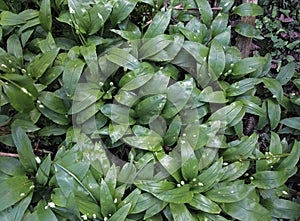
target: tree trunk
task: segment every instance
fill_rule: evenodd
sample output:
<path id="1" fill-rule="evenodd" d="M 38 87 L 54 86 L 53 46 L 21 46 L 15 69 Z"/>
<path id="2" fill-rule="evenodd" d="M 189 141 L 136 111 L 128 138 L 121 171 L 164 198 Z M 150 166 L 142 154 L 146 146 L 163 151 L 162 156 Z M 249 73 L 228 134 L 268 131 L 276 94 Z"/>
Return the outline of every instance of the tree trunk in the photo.
<path id="1" fill-rule="evenodd" d="M 237 41 L 236 45 L 239 49 L 241 51 L 242 55 L 243 58 L 248 57 L 250 53 L 252 41 L 252 39 L 247 37 L 241 36 L 239 35 L 237 39 Z M 255 25 L 255 16 L 243 16 L 241 19 L 241 21 L 251 25 Z M 257 4 L 258 2 L 258 0 L 243 0 L 243 3 L 252 3 Z"/>

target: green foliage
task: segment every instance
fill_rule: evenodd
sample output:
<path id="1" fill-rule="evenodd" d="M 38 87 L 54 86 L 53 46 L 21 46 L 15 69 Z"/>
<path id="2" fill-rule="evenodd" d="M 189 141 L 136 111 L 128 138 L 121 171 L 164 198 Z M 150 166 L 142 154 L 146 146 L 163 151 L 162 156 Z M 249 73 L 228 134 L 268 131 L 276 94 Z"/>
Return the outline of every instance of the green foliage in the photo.
<path id="1" fill-rule="evenodd" d="M 0 79 L 1 97 L 0 134 L 1 150 L 17 153 L 18 159 L 0 155 L 0 217 L 4 220 L 176 220 L 256 220 L 295 219 L 300 216 L 299 194 L 290 180 L 295 178 L 300 154 L 299 96 L 300 81 L 296 71 L 298 65 L 292 62 L 285 64 L 276 76 L 272 76 L 270 55 L 241 58 L 241 54 L 236 47 L 231 45 L 231 28 L 228 24 L 229 16 L 233 14 L 240 16 L 257 16 L 263 13 L 261 6 L 250 4 L 234 5 L 234 1 L 222 0 L 218 3 L 221 8 L 217 13 L 207 0 L 169 1 L 169 5 L 164 5 L 165 1 L 133 0 L 121 1 L 41 0 L 28 3 L 21 1 L 15 5 L 0 0 L 1 49 L 0 54 Z M 235 29 L 239 34 L 260 39 L 257 30 L 240 23 Z M 292 93 L 286 92 L 286 84 L 294 88 Z"/>

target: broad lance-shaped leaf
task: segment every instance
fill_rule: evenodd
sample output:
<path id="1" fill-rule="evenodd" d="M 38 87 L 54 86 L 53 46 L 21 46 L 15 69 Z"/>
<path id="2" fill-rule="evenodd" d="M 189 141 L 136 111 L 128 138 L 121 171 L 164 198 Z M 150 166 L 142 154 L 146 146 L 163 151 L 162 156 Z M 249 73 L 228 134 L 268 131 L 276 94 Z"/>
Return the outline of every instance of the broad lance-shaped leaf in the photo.
<path id="1" fill-rule="evenodd" d="M 114 5 L 112 13 L 110 17 L 110 19 L 113 24 L 117 24 L 126 19 L 134 9 L 136 7 L 137 1 L 127 0 L 117 0 L 115 5 L 114 3 Z"/>
<path id="2" fill-rule="evenodd" d="M 154 96 L 150 96 L 144 99 L 140 102 L 137 105 L 135 109 L 137 117 L 138 117 L 138 123 L 143 124 L 149 124 L 159 116 L 165 105 L 167 98 L 166 100 L 166 95 L 152 95 Z"/>
<path id="3" fill-rule="evenodd" d="M 269 198 L 267 199 L 263 199 L 261 203 L 270 213 L 273 217 L 286 219 L 290 220 L 294 220 L 300 217 L 300 205 L 299 203 L 283 199 L 275 198 Z"/>
<path id="4" fill-rule="evenodd" d="M 197 180 L 192 182 L 195 184 L 191 187 L 192 191 L 196 193 L 200 193 L 205 192 L 213 187 L 215 183 L 217 183 L 219 178 L 220 179 L 223 175 L 222 166 L 223 161 L 221 157 L 220 159 L 208 168 L 208 169 L 201 171 L 200 175 L 195 179 Z"/>
<path id="5" fill-rule="evenodd" d="M 181 160 L 182 165 L 181 169 L 183 177 L 186 180 L 190 180 L 195 179 L 198 173 L 198 160 L 194 152 L 194 150 L 188 142 L 183 139 L 179 141 L 180 144 Z"/>
<path id="6" fill-rule="evenodd" d="M 110 191 L 108 186 L 104 179 L 103 181 L 102 179 L 100 186 L 100 196 L 101 212 L 104 217 L 106 217 L 110 214 L 112 214 L 116 211 L 116 207 L 114 203 L 113 198 Z"/>
<path id="7" fill-rule="evenodd" d="M 169 125 L 169 126 L 166 132 L 164 138 L 163 136 L 164 141 L 164 145 L 169 146 L 173 145 L 178 139 L 178 137 L 180 133 L 182 125 L 182 121 L 181 120 L 180 115 L 178 115 L 174 117 Z"/>
<path id="8" fill-rule="evenodd" d="M 280 121 L 281 115 L 281 109 L 280 105 L 276 102 L 272 101 L 274 100 L 269 98 L 267 103 L 268 115 L 270 121 L 271 129 L 274 130 L 276 128 Z"/>
<path id="9" fill-rule="evenodd" d="M 272 189 L 278 187 L 282 185 L 287 181 L 289 177 L 287 172 L 284 170 L 280 170 L 282 171 L 261 171 L 256 173 L 252 175 L 252 183 L 257 187 L 263 189 Z"/>
<path id="10" fill-rule="evenodd" d="M 189 202 L 187 203 L 198 210 L 203 211 L 209 213 L 215 214 L 219 214 L 221 212 L 221 208 L 215 203 L 208 198 L 201 194 L 194 194 L 194 195 L 193 199 Z"/>
<path id="11" fill-rule="evenodd" d="M 245 58 L 235 63 L 232 69 L 232 75 L 242 76 L 247 74 L 253 72 L 262 67 L 266 64 L 266 59 L 262 57 L 248 57 L 250 58 Z"/>
<path id="12" fill-rule="evenodd" d="M 213 12 L 208 1 L 204 0 L 196 0 L 195 2 L 199 9 L 199 11 L 201 15 L 201 19 L 202 19 L 204 24 L 208 27 L 210 24 L 212 20 L 213 16 Z"/>
<path id="13" fill-rule="evenodd" d="M 135 185 L 139 188 L 153 195 L 159 199 L 166 202 L 175 203 L 185 203 L 191 200 L 193 196 L 192 190 L 191 192 L 190 190 L 190 186 L 186 184 L 180 187 L 176 187 L 176 184 L 171 182 L 165 181 L 149 181 L 135 180 Z"/>
<path id="14" fill-rule="evenodd" d="M 179 161 L 178 163 L 178 160 L 172 157 L 168 154 L 166 154 L 163 152 L 159 152 L 155 154 L 160 163 L 169 174 L 174 177 L 174 178 L 179 184 L 182 178 L 182 177 L 179 171 L 180 171 L 181 165 Z"/>
<path id="15" fill-rule="evenodd" d="M 128 128 L 128 125 L 122 125 L 114 124 L 110 124 L 109 127 L 109 135 L 112 141 L 112 143 L 114 143 L 120 139 L 124 136 Z"/>
<path id="16" fill-rule="evenodd" d="M 288 127 L 298 130 L 300 130 L 300 117 L 289 117 L 291 118 L 286 118 L 281 120 L 280 123 L 281 123 Z"/>
<path id="17" fill-rule="evenodd" d="M 191 221 L 195 219 L 193 217 L 192 215 L 186 206 L 183 204 L 170 203 L 170 209 L 172 216 L 174 220 L 175 221 L 183 221 L 187 220 Z"/>
<path id="18" fill-rule="evenodd" d="M 173 39 L 171 36 L 165 35 L 159 35 L 155 37 L 148 39 L 144 39 L 144 43 L 139 50 L 139 56 L 142 60 L 152 56 L 158 53 L 168 46 L 171 43 Z"/>
<path id="19" fill-rule="evenodd" d="M 223 46 L 217 41 L 212 41 L 209 53 L 208 59 L 208 63 L 209 71 L 211 71 L 213 75 L 217 77 L 218 78 L 222 73 L 225 67 L 225 53 L 223 49 Z"/>
<path id="20" fill-rule="evenodd" d="M 243 137 L 240 143 L 239 143 L 234 146 L 229 145 L 228 149 L 225 150 L 223 154 L 222 152 L 222 158 L 223 156 L 224 160 L 236 160 L 245 158 L 249 157 L 252 153 L 257 143 L 258 139 L 258 135 L 254 133 L 249 137 Z"/>
<path id="21" fill-rule="evenodd" d="M 7 52 L 15 56 L 19 62 L 20 63 L 22 63 L 23 57 L 23 49 L 20 41 L 17 35 L 15 34 L 14 34 L 10 36 L 7 41 Z"/>
<path id="22" fill-rule="evenodd" d="M 263 10 L 259 5 L 252 3 L 244 3 L 234 8 L 233 11 L 234 13 L 239 15 L 242 16 L 256 16 L 261 15 L 263 14 Z"/>
<path id="23" fill-rule="evenodd" d="M 20 127 L 13 126 L 12 129 L 12 137 L 15 144 L 17 148 L 18 156 L 19 154 L 19 159 L 21 163 L 27 172 L 32 173 L 37 169 L 35 157 L 31 143 L 29 139 L 24 130 Z"/>
<path id="24" fill-rule="evenodd" d="M 19 201 L 26 197 L 34 188 L 34 185 L 32 181 L 28 179 L 28 177 L 24 175 L 20 176 L 16 176 L 10 177 L 5 179 L 0 182 L 0 196 L 1 194 L 0 203 L 0 211 L 1 211 L 15 204 Z"/>
<path id="25" fill-rule="evenodd" d="M 40 22 L 42 26 L 46 31 L 50 31 L 52 26 L 51 6 L 51 4 L 50 0 L 42 0 L 40 7 L 40 11 L 39 16 Z"/>
<path id="26" fill-rule="evenodd" d="M 174 116 L 183 109 L 185 105 L 189 99 L 191 95 L 193 87 L 193 83 L 194 83 L 192 78 L 186 80 L 177 82 L 169 87 L 168 86 L 167 93 L 167 101 L 164 109 L 162 112 L 162 116 L 168 118 L 170 118 Z"/>
<path id="27" fill-rule="evenodd" d="M 293 76 L 295 72 L 295 63 L 293 62 L 288 63 L 286 66 L 284 66 L 282 67 L 276 78 L 277 79 L 280 81 L 281 85 L 283 85 L 287 84 L 290 79 L 291 81 L 291 79 Z"/>
<path id="28" fill-rule="evenodd" d="M 98 80 L 98 73 L 99 75 L 98 68 L 97 55 L 96 50 L 96 46 L 93 44 L 89 46 L 82 46 L 80 47 L 80 51 L 84 59 L 88 66 L 90 72 L 91 73 L 87 76 L 89 80 L 93 82 L 96 80 Z"/>
<path id="29" fill-rule="evenodd" d="M 131 207 L 131 203 L 128 203 L 121 208 L 108 219 L 108 221 L 124 221 L 126 218 L 129 212 Z"/>
<path id="30" fill-rule="evenodd" d="M 75 91 L 81 76 L 85 64 L 82 60 L 78 59 L 74 59 L 74 60 L 69 59 L 66 64 L 65 67 L 65 69 L 63 73 L 63 87 L 68 97 L 73 95 Z"/>
<path id="31" fill-rule="evenodd" d="M 3 86 L 3 88 L 5 93 L 8 98 L 11 105 L 13 107 L 18 111 L 22 113 L 24 112 L 25 113 L 30 111 L 34 108 L 34 104 L 32 95 L 30 94 L 29 93 L 27 89 L 22 87 L 16 87 L 15 85 L 9 84 Z"/>
<path id="32" fill-rule="evenodd" d="M 228 14 L 223 13 L 219 13 L 214 19 L 211 25 L 211 33 L 212 37 L 214 37 L 223 32 L 227 29 L 228 17 L 229 17 Z"/>
<path id="33" fill-rule="evenodd" d="M 106 57 L 108 60 L 122 67 L 127 68 L 130 70 L 138 69 L 140 65 L 140 64 L 136 58 L 127 51 L 123 49 L 117 48 L 111 48 L 106 56 Z"/>
<path id="34" fill-rule="evenodd" d="M 5 11 L 1 12 L 1 17 L 0 24 L 3 26 L 14 26 L 19 25 L 27 22 L 26 21 L 22 16 L 21 16 L 17 14 L 15 14 L 9 11 Z"/>
<path id="35" fill-rule="evenodd" d="M 222 203 L 230 203 L 237 202 L 245 198 L 255 187 L 255 186 L 243 184 L 245 183 L 235 182 L 228 183 L 225 187 L 217 187 L 205 193 L 205 196 L 212 200 L 212 201 Z"/>
<path id="36" fill-rule="evenodd" d="M 55 95 L 55 93 L 50 92 L 46 91 L 42 91 L 44 92 L 41 92 L 39 98 L 38 98 L 42 103 L 44 105 L 50 109 L 51 110 L 58 113 L 62 114 L 66 114 L 67 112 L 64 102 L 62 99 Z"/>
<path id="37" fill-rule="evenodd" d="M 49 154 L 43 161 L 39 167 L 39 168 L 36 175 L 36 179 L 37 183 L 38 183 L 43 186 L 46 185 L 47 182 L 49 177 L 51 164 L 51 158 Z"/>
<path id="38" fill-rule="evenodd" d="M 152 20 L 152 21 L 145 34 L 144 33 L 144 37 L 145 39 L 149 38 L 152 38 L 158 35 L 163 34 L 166 30 L 169 24 L 171 17 L 171 10 L 168 10 L 164 12 L 160 12 L 156 13 L 156 14 Z"/>
<path id="39" fill-rule="evenodd" d="M 130 115 L 130 110 L 128 107 L 116 104 L 104 104 L 100 109 L 103 114 L 109 118 L 114 122 L 118 124 L 125 125 L 130 125 L 134 124 L 135 121 L 134 120 Z"/>
<path id="40" fill-rule="evenodd" d="M 58 54 L 59 50 L 60 49 L 56 48 L 41 54 L 43 55 L 38 56 L 28 65 L 27 70 L 31 75 L 33 77 L 37 79 L 41 77 L 50 66 L 51 66 Z"/>
<path id="41" fill-rule="evenodd" d="M 241 201 L 233 203 L 226 203 L 221 206 L 224 211 L 228 214 L 234 218 L 239 219 L 237 220 L 250 221 L 271 220 L 271 215 L 269 211 L 267 209 L 257 202 L 247 198 L 246 198 Z"/>
<path id="42" fill-rule="evenodd" d="M 253 38 L 261 40 L 265 38 L 264 37 L 260 35 L 259 29 L 258 31 L 253 25 L 252 25 L 242 22 L 240 22 L 237 26 L 236 24 L 235 30 L 237 33 L 241 35 L 249 38 Z"/>

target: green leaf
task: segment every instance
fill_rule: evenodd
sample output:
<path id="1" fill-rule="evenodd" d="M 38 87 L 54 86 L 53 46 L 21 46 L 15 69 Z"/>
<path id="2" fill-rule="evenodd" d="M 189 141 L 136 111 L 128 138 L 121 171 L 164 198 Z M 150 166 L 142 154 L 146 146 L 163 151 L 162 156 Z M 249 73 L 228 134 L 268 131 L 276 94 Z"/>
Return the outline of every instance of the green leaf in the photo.
<path id="1" fill-rule="evenodd" d="M 8 157 L 0 156 L 0 169 L 1 173 L 3 173 L 12 176 L 22 175 L 25 174 L 25 171 L 20 162 L 20 161 L 14 158 Z"/>
<path id="2" fill-rule="evenodd" d="M 136 89 L 141 87 L 148 82 L 153 78 L 153 75 L 150 73 L 144 73 L 146 74 L 141 74 L 132 79 L 128 82 L 122 87 L 122 90 L 129 91 Z M 127 75 L 123 76 L 126 77 L 126 76 Z M 122 77 L 121 81 L 123 79 Z"/>
<path id="3" fill-rule="evenodd" d="M 205 212 L 213 214 L 218 214 L 221 212 L 221 208 L 215 203 L 208 198 L 203 195 L 199 194 L 194 194 L 194 195 L 193 199 L 189 202 L 187 203 L 198 210 L 204 211 Z"/>
<path id="4" fill-rule="evenodd" d="M 114 122 L 118 124 L 125 125 L 130 125 L 134 124 L 135 121 L 130 117 L 130 110 L 128 107 L 120 105 L 114 104 L 105 104 L 100 109 L 103 114 L 108 117 Z"/>
<path id="5" fill-rule="evenodd" d="M 248 57 L 250 58 L 245 58 L 235 63 L 232 69 L 232 75 L 242 76 L 255 71 L 260 68 L 264 66 L 266 62 L 266 59 L 262 57 Z"/>
<path id="6" fill-rule="evenodd" d="M 191 95 L 193 87 L 193 78 L 177 82 L 169 87 L 168 86 L 167 93 L 167 101 L 164 109 L 162 112 L 162 116 L 166 118 L 170 118 L 174 116 L 183 109 L 185 105 L 189 99 Z"/>
<path id="7" fill-rule="evenodd" d="M 0 20 L 0 24 L 3 26 L 14 26 L 26 23 L 26 20 L 21 16 L 17 14 L 15 14 L 9 11 L 5 11 L 1 12 Z"/>
<path id="8" fill-rule="evenodd" d="M 3 88 L 4 88 L 4 91 L 7 96 L 9 100 L 9 103 L 18 111 L 22 113 L 24 112 L 25 113 L 30 111 L 34 108 L 34 104 L 32 95 L 30 94 L 26 88 L 22 87 L 16 87 L 15 85 L 9 84 L 5 84 Z"/>
<path id="9" fill-rule="evenodd" d="M 283 199 L 275 198 L 270 198 L 266 199 L 263 199 L 262 202 L 261 202 L 264 207 L 269 210 L 269 211 L 273 218 L 274 217 L 284 219 L 294 220 L 300 217 L 300 204 L 295 202 Z"/>
<path id="10" fill-rule="evenodd" d="M 51 8 L 51 4 L 50 0 L 42 0 L 42 2 L 40 4 L 40 10 L 39 17 L 41 25 L 45 30 L 49 32 L 51 30 L 52 24 Z"/>
<path id="11" fill-rule="evenodd" d="M 13 140 L 17 148 L 18 156 L 19 154 L 19 159 L 25 170 L 31 173 L 32 173 L 37 169 L 36 164 L 35 155 L 34 155 L 32 146 L 30 141 L 24 130 L 20 127 L 13 127 L 12 130 L 12 134 Z"/>
<path id="12" fill-rule="evenodd" d="M 225 67 L 225 53 L 221 44 L 217 41 L 212 41 L 209 52 L 208 61 L 209 72 L 210 71 L 212 71 L 212 74 L 216 76 L 218 78 L 222 73 Z"/>
<path id="13" fill-rule="evenodd" d="M 164 33 L 166 30 L 169 24 L 171 17 L 171 10 L 166 10 L 168 11 L 161 12 L 157 12 L 152 20 L 152 21 L 150 25 L 145 33 L 143 37 L 144 39 L 148 38 L 152 38 Z"/>
<path id="14" fill-rule="evenodd" d="M 130 53 L 123 49 L 117 48 L 114 48 L 110 49 L 106 57 L 108 60 L 116 64 L 125 68 L 127 68 L 130 70 L 134 70 L 139 68 L 140 64 L 138 60 L 132 55 Z"/>
<path id="15" fill-rule="evenodd" d="M 174 220 L 175 221 L 185 221 L 189 220 L 190 221 L 195 220 L 185 205 L 183 204 L 170 203 L 170 209 L 172 216 Z"/>
<path id="16" fill-rule="evenodd" d="M 127 18 L 134 9 L 136 7 L 137 1 L 133 0 L 118 0 L 114 5 L 113 10 L 111 14 L 110 19 L 113 24 L 117 24 L 121 22 L 122 21 Z"/>
<path id="17" fill-rule="evenodd" d="M 251 185 L 247 185 L 243 183 L 241 183 L 237 181 L 238 182 L 228 182 L 225 187 L 217 187 L 205 193 L 205 196 L 212 200 L 212 201 L 222 203 L 230 203 L 237 202 L 245 198 L 255 187 Z"/>
<path id="18" fill-rule="evenodd" d="M 247 198 L 243 200 L 238 202 L 233 203 L 229 203 L 223 204 L 222 209 L 228 214 L 234 218 L 240 220 L 250 221 L 271 220 L 271 216 L 269 211 L 259 203 Z"/>
<path id="19" fill-rule="evenodd" d="M 222 154 L 224 160 L 236 160 L 246 158 L 250 156 L 254 150 L 257 144 L 258 140 L 258 135 L 255 133 L 254 133 L 249 137 L 246 136 L 242 138 L 241 142 L 232 146 L 232 145 L 229 144 L 229 146 Z"/>
<path id="20" fill-rule="evenodd" d="M 148 193 L 142 193 L 144 194 L 140 194 L 140 195 L 137 202 L 133 208 L 132 212 L 130 213 L 134 214 L 137 214 L 147 210 L 155 205 L 159 200 L 155 198 L 155 197 Z M 123 200 L 122 202 L 124 202 Z"/>
<path id="21" fill-rule="evenodd" d="M 67 95 L 68 96 L 72 96 L 74 93 L 76 89 L 82 73 L 83 69 L 86 63 L 79 59 L 69 59 L 66 63 L 62 78 L 63 80 L 63 87 Z"/>
<path id="22" fill-rule="evenodd" d="M 159 212 L 160 212 L 166 207 L 168 203 L 157 199 L 156 197 L 155 200 L 156 200 L 154 205 L 146 211 L 144 218 L 145 219 L 153 218 L 154 215 L 159 214 Z"/>
<path id="23" fill-rule="evenodd" d="M 128 128 L 128 125 L 124 125 L 110 124 L 109 127 L 109 135 L 112 141 L 112 143 L 114 143 L 118 141 L 120 139 L 125 135 Z"/>
<path id="24" fill-rule="evenodd" d="M 229 165 L 225 167 L 223 167 L 223 169 L 225 172 L 223 178 L 222 176 L 222 181 L 224 180 L 229 181 L 233 181 L 240 177 L 249 169 L 250 163 L 249 161 L 245 161 L 241 162 L 236 162 L 232 163 Z"/>
<path id="25" fill-rule="evenodd" d="M 288 83 L 292 78 L 295 72 L 295 63 L 293 62 L 291 62 L 281 68 L 280 71 L 277 76 L 276 79 L 278 79 L 282 86 L 283 85 L 284 85 Z"/>
<path id="26" fill-rule="evenodd" d="M 144 39 L 144 43 L 143 44 L 139 49 L 139 59 L 143 60 L 155 55 L 162 51 L 165 48 L 171 43 L 173 39 L 171 36 L 167 35 L 159 35 L 149 39 Z"/>
<path id="27" fill-rule="evenodd" d="M 60 49 L 56 48 L 42 54 L 41 56 L 38 56 L 28 65 L 27 70 L 31 75 L 32 76 L 37 79 L 41 77 L 45 72 L 52 64 L 56 58 Z"/>
<path id="28" fill-rule="evenodd" d="M 55 215 L 52 211 L 47 204 L 45 200 L 40 200 L 36 208 L 36 213 L 39 219 L 39 220 L 43 220 L 43 219 L 51 221 L 58 221 L 57 217 Z"/>
<path id="29" fill-rule="evenodd" d="M 256 16 L 263 15 L 263 10 L 259 5 L 252 3 L 244 3 L 238 6 L 233 9 L 234 14 L 237 14 L 241 16 Z"/>
<path id="30" fill-rule="evenodd" d="M 26 197 L 30 192 L 32 192 L 34 187 L 33 182 L 28 179 L 27 176 L 23 175 L 22 176 L 18 176 L 10 177 L 4 180 L 0 181 L 0 192 L 1 196 L 0 201 L 0 211 L 1 211 L 15 204 Z"/>
<path id="31" fill-rule="evenodd" d="M 243 107 L 242 103 L 238 101 L 232 103 L 228 106 L 226 106 L 221 108 L 215 112 L 210 116 L 209 121 L 220 121 L 226 123 L 226 125 L 230 124 L 236 117 L 238 113 L 242 111 Z"/>
<path id="32" fill-rule="evenodd" d="M 178 137 L 180 133 L 182 125 L 182 121 L 181 120 L 180 115 L 176 115 L 172 120 L 171 123 L 170 123 L 165 135 L 163 138 L 164 140 L 164 145 L 168 146 L 172 146 L 178 139 Z"/>
<path id="33" fill-rule="evenodd" d="M 23 56 L 23 49 L 20 41 L 17 35 L 15 34 L 14 34 L 10 36 L 7 41 L 7 52 L 16 57 L 20 64 L 21 62 L 22 64 Z"/>
<path id="34" fill-rule="evenodd" d="M 143 96 L 155 94 L 162 94 L 166 93 L 167 87 L 169 83 L 170 79 L 169 75 L 168 77 L 168 72 L 164 70 L 159 70 L 161 71 L 156 72 L 151 79 L 142 86 L 139 91 L 139 96 Z"/>
<path id="35" fill-rule="evenodd" d="M 173 157 L 168 154 L 166 154 L 163 152 L 159 152 L 155 154 L 159 162 L 170 175 L 174 177 L 174 178 L 178 183 L 181 181 L 182 177 L 180 173 L 179 172 L 180 167 L 181 169 L 181 164 L 180 159 L 176 159 L 176 157 Z"/>
<path id="36" fill-rule="evenodd" d="M 280 170 L 282 171 L 261 171 L 256 173 L 252 175 L 253 178 L 252 183 L 257 187 L 263 189 L 270 189 L 278 187 L 284 184 L 288 179 L 288 175 L 286 171 L 284 170 Z"/>
<path id="37" fill-rule="evenodd" d="M 220 34 L 226 30 L 227 29 L 228 17 L 229 17 L 228 14 L 220 13 L 214 18 L 214 19 L 211 25 L 211 33 L 212 37 L 214 37 Z"/>
<path id="38" fill-rule="evenodd" d="M 227 100 L 223 91 L 213 91 L 212 87 L 210 86 L 207 87 L 206 86 L 200 94 L 198 98 L 198 100 L 202 102 L 217 103 L 226 103 L 227 101 Z"/>
<path id="39" fill-rule="evenodd" d="M 36 179 L 37 183 L 43 186 L 45 186 L 49 178 L 51 163 L 51 157 L 49 154 L 43 161 L 41 165 L 40 165 L 36 175 Z"/>
<path id="40" fill-rule="evenodd" d="M 159 116 L 165 105 L 167 98 L 166 100 L 166 95 L 154 95 L 146 98 L 137 104 L 136 109 L 135 107 L 136 114 L 138 118 L 137 122 L 141 124 L 149 124 Z"/>
<path id="41" fill-rule="evenodd" d="M 268 116 L 270 121 L 271 129 L 274 130 L 276 128 L 280 121 L 281 117 L 281 109 L 279 104 L 274 102 L 273 99 L 268 99 L 267 104 Z"/>
<path id="42" fill-rule="evenodd" d="M 14 206 L 6 209 L 1 212 L 0 211 L 0 216 L 3 220 L 8 221 L 12 220 L 15 221 L 21 221 L 25 220 L 24 217 L 25 217 L 24 214 L 28 208 L 29 204 L 30 205 L 32 198 L 33 193 L 29 193 L 25 198 L 21 200 L 17 203 L 13 205 Z"/>
<path id="43" fill-rule="evenodd" d="M 227 95 L 228 96 L 237 96 L 243 94 L 252 89 L 258 84 L 262 82 L 261 81 L 260 79 L 252 78 L 247 78 L 240 81 L 233 83 L 230 87 L 226 89 Z"/>
<path id="44" fill-rule="evenodd" d="M 289 170 L 294 168 L 297 164 L 299 160 L 300 154 L 300 143 L 299 141 L 295 141 L 291 151 L 290 156 L 289 156 L 282 160 L 282 161 L 276 169 L 279 170 Z"/>
<path id="45" fill-rule="evenodd" d="M 191 193 L 189 185 L 184 185 L 180 187 L 176 187 L 174 183 L 166 181 L 145 181 L 137 180 L 136 182 L 135 180 L 135 185 L 139 188 L 145 191 L 150 193 L 159 199 L 166 202 L 175 203 L 185 203 L 191 200 L 193 196 L 192 191 Z"/>
<path id="46" fill-rule="evenodd" d="M 200 174 L 196 179 L 195 184 L 196 185 L 192 187 L 193 192 L 198 193 L 205 192 L 213 187 L 219 180 L 223 175 L 223 171 L 221 170 L 223 161 L 222 160 L 221 158 L 217 161 L 207 169 L 203 171 L 202 170 Z"/>
<path id="47" fill-rule="evenodd" d="M 80 48 L 80 52 L 84 58 L 85 61 L 89 69 L 89 76 L 87 76 L 89 80 L 93 82 L 99 79 L 98 75 L 99 73 L 98 67 L 97 58 L 96 46 L 93 44 L 89 46 L 81 46 Z"/>
<path id="48" fill-rule="evenodd" d="M 280 123 L 284 124 L 286 126 L 294 129 L 299 130 L 300 126 L 300 117 L 289 117 L 291 118 L 286 118 L 281 120 Z"/>
<path id="49" fill-rule="evenodd" d="M 274 99 L 275 98 L 279 101 L 277 102 L 281 102 L 283 97 L 283 89 L 281 85 L 281 84 L 278 79 L 268 78 L 264 77 L 266 78 L 263 78 L 263 82 L 268 90 L 274 95 Z"/>
<path id="50" fill-rule="evenodd" d="M 193 149 L 189 143 L 184 140 L 180 140 L 182 141 L 179 141 L 180 145 L 181 159 L 181 165 L 182 163 L 181 169 L 183 177 L 186 180 L 190 180 L 195 179 L 198 173 L 198 161 L 195 154 Z"/>
<path id="51" fill-rule="evenodd" d="M 153 131 L 152 132 L 150 135 L 144 135 L 130 136 L 123 138 L 123 141 L 129 145 L 136 148 L 150 151 L 154 151 L 154 152 L 162 150 L 162 138 L 157 134 Z"/>
<path id="52" fill-rule="evenodd" d="M 208 1 L 204 0 L 195 0 L 195 2 L 199 10 L 201 17 L 201 18 L 203 21 L 203 22 L 207 27 L 210 26 L 211 22 L 213 18 L 213 12 Z"/>
<path id="53" fill-rule="evenodd" d="M 245 37 L 258 39 L 261 40 L 265 38 L 261 35 L 260 36 L 260 31 L 256 29 L 253 25 L 247 23 L 241 22 L 239 22 L 235 27 L 235 31 L 239 34 Z"/>
<path id="54" fill-rule="evenodd" d="M 103 181 L 102 179 L 100 186 L 100 198 L 101 212 L 104 217 L 106 217 L 110 214 L 113 214 L 116 210 L 116 205 L 115 207 L 114 201 L 108 186 L 104 179 Z"/>
<path id="55" fill-rule="evenodd" d="M 108 219 L 108 221 L 125 221 L 126 218 L 129 212 L 131 207 L 131 203 L 129 203 L 125 205 L 121 208 Z"/>
<path id="56" fill-rule="evenodd" d="M 39 105 L 38 108 L 39 111 L 45 116 L 52 121 L 60 125 L 68 125 L 70 122 L 70 118 L 69 120 L 68 116 L 61 114 L 58 113 L 53 111 L 42 105 Z"/>
<path id="57" fill-rule="evenodd" d="M 4 1 L 5 0 L 0 0 L 0 10 L 3 11 L 9 11 L 9 7 L 7 5 Z"/>
<path id="58" fill-rule="evenodd" d="M 50 92 L 46 91 L 42 91 L 44 92 L 41 92 L 38 98 L 42 103 L 44 105 L 51 110 L 60 114 L 66 114 L 67 112 L 64 102 L 62 99 L 55 95 L 55 93 Z"/>
<path id="59" fill-rule="evenodd" d="M 134 180 L 136 176 L 136 167 L 132 164 L 134 163 L 126 163 L 122 168 L 122 169 L 119 174 L 118 177 L 118 182 L 127 183 L 131 183 L 129 184 L 133 183 Z"/>

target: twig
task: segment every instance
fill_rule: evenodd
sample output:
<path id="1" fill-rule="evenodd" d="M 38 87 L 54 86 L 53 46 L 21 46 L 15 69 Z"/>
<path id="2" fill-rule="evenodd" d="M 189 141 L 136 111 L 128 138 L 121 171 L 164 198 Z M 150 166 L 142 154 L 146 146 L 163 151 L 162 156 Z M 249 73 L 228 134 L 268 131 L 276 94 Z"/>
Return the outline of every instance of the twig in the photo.
<path id="1" fill-rule="evenodd" d="M 0 156 L 11 157 L 17 158 L 20 156 L 17 154 L 9 153 L 1 152 L 0 151 Z"/>

